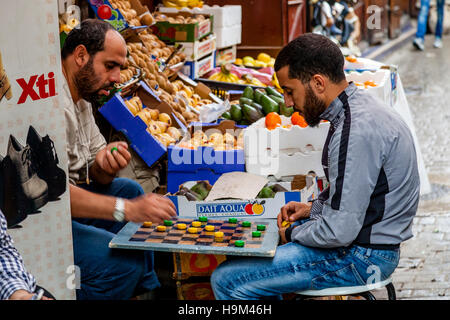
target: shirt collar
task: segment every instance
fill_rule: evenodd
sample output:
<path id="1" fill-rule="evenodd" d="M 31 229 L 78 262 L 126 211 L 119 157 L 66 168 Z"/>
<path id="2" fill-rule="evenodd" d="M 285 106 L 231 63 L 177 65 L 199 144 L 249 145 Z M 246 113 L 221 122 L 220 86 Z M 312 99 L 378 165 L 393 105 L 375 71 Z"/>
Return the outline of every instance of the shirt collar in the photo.
<path id="1" fill-rule="evenodd" d="M 339 97 L 340 95 L 334 99 L 327 108 L 320 116 L 320 118 L 332 122 L 336 119 L 341 112 L 343 108 L 343 104 Z M 349 98 L 357 89 L 356 85 L 352 82 L 348 82 L 350 83 L 344 91 L 347 95 Z"/>

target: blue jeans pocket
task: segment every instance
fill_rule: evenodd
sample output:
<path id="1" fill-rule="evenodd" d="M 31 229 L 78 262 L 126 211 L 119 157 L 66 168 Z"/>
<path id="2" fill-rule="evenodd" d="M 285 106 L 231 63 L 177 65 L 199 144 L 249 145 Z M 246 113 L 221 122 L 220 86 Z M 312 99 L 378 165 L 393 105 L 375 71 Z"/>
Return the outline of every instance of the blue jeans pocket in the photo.
<path id="1" fill-rule="evenodd" d="M 355 267 L 353 263 L 352 263 L 344 267 L 317 277 L 312 280 L 312 285 L 313 289 L 317 290 L 334 287 L 352 286 L 365 285 L 364 281 L 359 274 Z"/>

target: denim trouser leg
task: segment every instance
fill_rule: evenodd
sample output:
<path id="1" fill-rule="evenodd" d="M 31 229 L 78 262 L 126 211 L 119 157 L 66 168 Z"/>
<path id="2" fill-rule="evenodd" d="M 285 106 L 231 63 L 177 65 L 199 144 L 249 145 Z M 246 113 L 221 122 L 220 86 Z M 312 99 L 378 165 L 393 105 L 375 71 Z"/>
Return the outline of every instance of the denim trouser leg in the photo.
<path id="1" fill-rule="evenodd" d="M 80 267 L 81 279 L 81 288 L 77 290 L 77 299 L 83 300 L 106 299 L 128 299 L 137 294 L 152 290 L 160 285 L 154 270 L 153 251 L 143 251 L 111 249 L 107 245 L 115 235 L 126 224 L 113 221 L 96 219 L 73 219 L 72 223 L 75 264 Z M 85 189 L 97 193 L 125 198 L 134 198 L 144 193 L 141 186 L 132 180 L 123 178 L 116 178 L 110 185 L 104 186 L 93 184 L 79 186 Z"/>
<path id="2" fill-rule="evenodd" d="M 443 29 L 444 9 L 445 4 L 445 0 L 437 0 L 437 19 L 435 35 L 436 38 L 440 38 L 442 37 Z"/>
<path id="3" fill-rule="evenodd" d="M 426 33 L 427 25 L 427 21 L 429 10 L 430 4 L 430 0 L 421 0 L 421 6 L 420 11 L 417 22 L 418 23 L 417 27 L 416 38 L 419 38 L 424 39 Z"/>
<path id="4" fill-rule="evenodd" d="M 295 292 L 300 290 L 313 289 L 321 289 L 333 287 L 362 285 L 383 280 L 390 276 L 398 264 L 399 258 L 399 250 L 374 250 L 357 246 L 353 246 L 346 248 L 326 249 L 306 247 L 292 242 L 278 247 L 275 256 L 271 258 L 235 258 L 227 260 L 217 267 L 211 277 L 211 283 L 216 299 L 220 300 L 239 299 L 251 300 L 262 299 L 280 299 L 282 294 Z"/>

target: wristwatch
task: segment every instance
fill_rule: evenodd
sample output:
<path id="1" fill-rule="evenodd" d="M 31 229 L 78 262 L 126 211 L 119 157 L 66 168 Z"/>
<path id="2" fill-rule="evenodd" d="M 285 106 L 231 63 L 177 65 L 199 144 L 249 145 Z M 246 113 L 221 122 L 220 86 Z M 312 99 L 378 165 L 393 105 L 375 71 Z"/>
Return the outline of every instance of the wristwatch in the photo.
<path id="1" fill-rule="evenodd" d="M 119 222 L 123 222 L 125 219 L 125 203 L 124 199 L 120 198 L 116 198 L 115 205 L 115 209 L 113 213 L 113 216 L 115 220 Z"/>

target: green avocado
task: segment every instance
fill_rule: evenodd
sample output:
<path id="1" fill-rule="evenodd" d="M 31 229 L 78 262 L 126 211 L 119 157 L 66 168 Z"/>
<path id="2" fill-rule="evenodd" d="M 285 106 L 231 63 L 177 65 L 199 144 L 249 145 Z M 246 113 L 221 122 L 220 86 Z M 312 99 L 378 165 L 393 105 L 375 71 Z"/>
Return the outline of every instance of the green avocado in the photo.
<path id="1" fill-rule="evenodd" d="M 294 112 L 294 108 L 292 107 L 287 107 L 284 102 L 283 103 L 279 103 L 280 110 L 280 114 L 286 116 L 286 117 L 290 117 Z"/>
<path id="2" fill-rule="evenodd" d="M 243 104 L 246 104 L 251 105 L 253 102 L 253 100 L 245 97 L 243 96 L 241 96 L 239 100 L 239 104 L 241 105 L 241 108 Z"/>
<path id="3" fill-rule="evenodd" d="M 241 107 L 239 105 L 233 104 L 232 106 L 231 104 L 230 112 L 232 119 L 237 122 L 241 121 L 243 116 L 242 113 Z"/>
<path id="4" fill-rule="evenodd" d="M 244 119 L 248 120 L 251 124 L 252 123 L 265 116 L 264 115 L 260 110 L 259 110 L 247 104 L 243 104 L 245 105 L 241 105 L 243 115 Z"/>
<path id="5" fill-rule="evenodd" d="M 223 118 L 229 120 L 233 120 L 231 115 L 229 111 L 224 112 L 221 116 Z"/>
<path id="6" fill-rule="evenodd" d="M 275 192 L 269 187 L 264 187 L 258 194 L 257 198 L 273 198 L 275 196 Z"/>
<path id="7" fill-rule="evenodd" d="M 284 103 L 284 98 L 280 98 L 279 96 L 271 95 L 269 95 L 270 98 L 279 103 L 281 102 Z"/>
<path id="8" fill-rule="evenodd" d="M 276 112 L 279 113 L 279 107 L 278 103 L 268 96 L 266 95 L 265 95 L 261 97 L 261 104 L 263 108 L 264 114 L 266 114 L 266 115 L 272 112 Z"/>
<path id="9" fill-rule="evenodd" d="M 283 95 L 274 88 L 272 87 L 266 87 L 265 89 L 267 94 L 270 95 L 275 95 L 281 97 L 279 98 L 283 98 Z"/>
<path id="10" fill-rule="evenodd" d="M 262 89 L 258 89 L 254 90 L 254 95 L 253 100 L 258 103 L 262 102 L 261 101 L 261 100 L 262 95 L 265 95 L 265 91 Z"/>
<path id="11" fill-rule="evenodd" d="M 248 86 L 244 89 L 242 96 L 243 97 L 250 99 L 253 99 L 254 97 L 254 91 L 252 87 Z"/>

